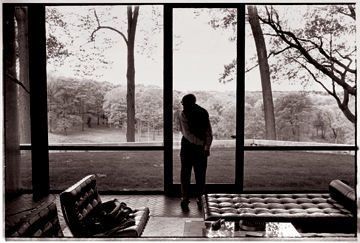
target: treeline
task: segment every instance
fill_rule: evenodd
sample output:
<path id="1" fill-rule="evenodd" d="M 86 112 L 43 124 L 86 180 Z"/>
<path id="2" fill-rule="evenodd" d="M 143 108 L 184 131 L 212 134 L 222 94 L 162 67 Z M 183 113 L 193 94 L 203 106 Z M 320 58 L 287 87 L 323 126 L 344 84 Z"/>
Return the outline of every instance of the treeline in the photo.
<path id="1" fill-rule="evenodd" d="M 273 92 L 274 108 L 275 115 L 277 140 L 291 141 L 316 142 L 336 143 L 345 144 L 355 144 L 355 125 L 348 120 L 339 108 L 334 98 L 330 96 L 325 92 L 317 91 L 297 91 L 283 92 Z M 246 92 L 245 103 L 245 138 L 252 138 L 265 139 L 265 124 L 263 112 L 263 106 L 262 95 L 260 91 L 257 92 Z M 355 111 L 355 100 L 352 98 L 349 103 L 350 110 Z"/>
<path id="2" fill-rule="evenodd" d="M 50 74 L 48 78 L 48 106 L 49 132 L 58 132 L 66 134 L 75 129 L 82 129 L 86 126 L 103 123 L 110 127 L 126 128 L 127 110 L 126 96 L 127 92 L 126 86 L 117 85 L 107 82 L 101 82 L 88 79 L 81 79 L 57 77 Z M 337 106 L 332 97 L 323 92 L 273 92 L 276 121 L 277 139 L 289 141 L 307 141 L 341 143 L 354 143 L 355 137 L 355 126 L 347 120 Z M 192 93 L 197 97 L 197 103 L 208 110 L 215 139 L 231 139 L 231 135 L 236 134 L 236 91 L 221 92 L 213 91 L 196 91 Z M 136 86 L 135 103 L 136 132 L 141 133 L 143 129 L 148 130 L 159 131 L 163 130 L 163 88 L 154 85 L 146 86 L 141 84 Z M 265 127 L 262 98 L 262 92 L 245 92 L 245 112 L 244 116 L 245 138 L 265 139 Z M 186 93 L 174 90 L 173 99 L 173 129 L 175 133 L 179 131 L 178 117 L 182 109 L 181 100 Z"/>

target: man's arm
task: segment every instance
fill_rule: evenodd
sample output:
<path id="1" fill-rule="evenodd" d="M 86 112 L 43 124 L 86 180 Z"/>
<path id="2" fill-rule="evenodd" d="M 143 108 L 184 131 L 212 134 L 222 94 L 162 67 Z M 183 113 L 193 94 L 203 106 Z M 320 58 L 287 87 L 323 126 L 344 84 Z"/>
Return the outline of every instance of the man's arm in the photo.
<path id="1" fill-rule="evenodd" d="M 183 135 L 190 143 L 202 146 L 204 145 L 205 141 L 198 138 L 193 134 L 190 131 L 188 126 L 186 117 L 185 116 L 182 111 L 179 117 L 180 123 L 180 129 Z"/>
<path id="2" fill-rule="evenodd" d="M 211 123 L 210 124 L 210 119 L 209 122 L 206 132 L 206 136 L 204 150 L 204 156 L 206 157 L 210 156 L 210 147 L 213 139 Z"/>
<path id="3" fill-rule="evenodd" d="M 209 119 L 209 124 L 206 131 L 206 137 L 204 150 L 210 150 L 210 147 L 212 143 L 213 137 L 211 124 Z"/>

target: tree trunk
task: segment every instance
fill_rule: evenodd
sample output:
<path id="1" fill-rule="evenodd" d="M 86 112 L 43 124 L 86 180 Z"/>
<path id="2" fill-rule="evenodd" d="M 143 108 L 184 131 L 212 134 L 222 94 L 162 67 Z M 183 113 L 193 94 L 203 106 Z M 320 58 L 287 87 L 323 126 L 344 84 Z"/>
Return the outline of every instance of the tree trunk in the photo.
<path id="1" fill-rule="evenodd" d="M 5 99 L 5 115 L 4 127 L 5 129 L 5 193 L 16 193 L 20 190 L 21 184 L 20 177 L 21 179 L 20 168 L 20 150 L 18 108 L 18 85 L 8 77 L 4 75 L 4 79 Z M 4 62 L 3 70 L 9 75 L 16 78 L 16 62 L 15 39 L 14 5 L 3 5 L 3 48 Z"/>
<path id="2" fill-rule="evenodd" d="M 264 38 L 262 30 L 259 22 L 257 8 L 254 6 L 248 6 L 249 21 L 255 41 L 258 58 L 259 65 L 261 78 L 263 99 L 264 105 L 265 122 L 266 140 L 276 140 L 275 120 L 272 94 L 269 67 L 268 63 L 266 47 Z"/>
<path id="3" fill-rule="evenodd" d="M 18 29 L 18 34 L 17 39 L 19 47 L 19 56 L 20 72 L 19 79 L 28 91 L 29 89 L 29 60 L 28 37 L 28 11 L 27 7 L 15 7 L 15 15 L 17 23 Z M 19 88 L 19 107 L 20 143 L 26 143 L 30 144 L 31 142 L 30 112 L 30 96 L 23 88 Z"/>
<path id="4" fill-rule="evenodd" d="M 126 136 L 127 138 L 127 142 L 135 142 L 135 74 L 134 53 L 134 47 L 136 28 L 138 16 L 139 6 L 136 6 L 132 12 L 132 6 L 128 6 L 127 10 L 128 26 L 128 32 L 127 55 L 127 132 Z"/>
<path id="5" fill-rule="evenodd" d="M 101 124 L 100 123 L 100 114 L 98 108 L 97 109 L 97 116 L 98 114 L 97 119 L 97 125 Z"/>

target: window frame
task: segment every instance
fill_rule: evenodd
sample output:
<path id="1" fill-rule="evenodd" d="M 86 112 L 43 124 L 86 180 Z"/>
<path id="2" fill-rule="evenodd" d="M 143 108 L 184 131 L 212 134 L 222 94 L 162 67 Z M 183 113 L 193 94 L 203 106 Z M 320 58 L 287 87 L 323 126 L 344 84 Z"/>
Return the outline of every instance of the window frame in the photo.
<path id="1" fill-rule="evenodd" d="M 180 195 L 180 184 L 173 184 L 173 102 L 165 102 L 173 99 L 173 83 L 164 80 L 172 80 L 173 55 L 172 50 L 172 35 L 173 9 L 178 8 L 237 8 L 238 12 L 237 27 L 237 57 L 238 61 L 236 83 L 236 137 L 244 138 L 245 94 L 245 55 L 244 51 L 245 45 L 245 3 L 162 3 L 157 5 L 163 5 L 164 41 L 164 51 L 163 68 L 164 72 L 163 83 L 163 122 L 164 126 L 163 141 L 163 146 L 95 146 L 90 145 L 82 146 L 56 146 L 48 144 L 47 114 L 46 49 L 45 38 L 46 34 L 45 21 L 45 6 L 78 5 L 82 4 L 77 4 L 23 4 L 29 6 L 29 25 L 30 79 L 38 82 L 30 82 L 31 98 L 31 144 L 20 144 L 20 150 L 32 150 L 32 166 L 33 192 L 40 194 L 61 192 L 56 190 L 50 190 L 49 171 L 49 151 L 54 150 L 81 151 L 85 150 L 122 151 L 126 150 L 133 151 L 164 151 L 164 190 L 159 192 L 145 191 L 133 191 L 125 192 L 111 191 L 101 192 L 107 194 L 136 194 L 163 193 L 176 196 Z M 215 192 L 239 193 L 244 192 L 244 151 L 269 151 L 276 150 L 319 151 L 329 150 L 344 151 L 356 151 L 358 146 L 344 146 L 340 147 L 330 146 L 310 146 L 302 147 L 294 146 L 260 147 L 244 146 L 244 139 L 236 139 L 235 160 L 235 184 L 207 184 L 208 193 Z M 266 193 L 278 193 L 278 191 L 266 191 Z M 110 5 L 129 5 L 127 4 L 106 4 Z M 194 185 L 189 189 L 194 191 Z M 86 4 L 90 6 L 99 4 Z M 353 169 L 356 171 L 356 164 Z M 39 26 L 44 26 L 42 30 Z M 143 3 L 147 5 L 152 3 Z"/>

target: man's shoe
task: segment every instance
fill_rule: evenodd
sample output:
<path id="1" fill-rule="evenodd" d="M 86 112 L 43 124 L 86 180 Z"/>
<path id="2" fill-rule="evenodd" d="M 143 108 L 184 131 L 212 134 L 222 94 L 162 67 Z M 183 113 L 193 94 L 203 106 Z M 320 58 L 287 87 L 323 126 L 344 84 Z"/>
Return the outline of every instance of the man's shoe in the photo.
<path id="1" fill-rule="evenodd" d="M 182 200 L 181 202 L 181 206 L 182 210 L 186 211 L 190 210 L 189 209 L 188 203 L 189 205 L 189 200 Z"/>

